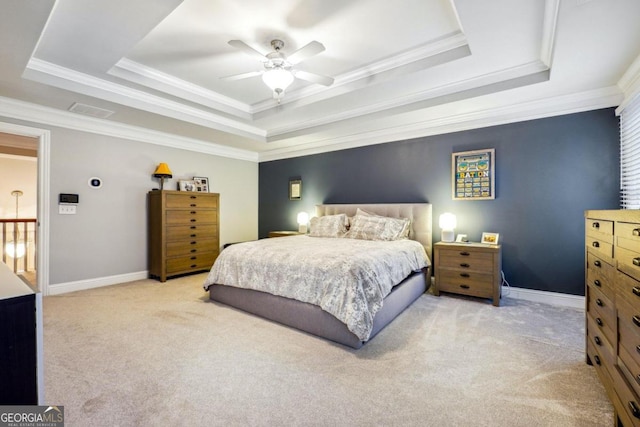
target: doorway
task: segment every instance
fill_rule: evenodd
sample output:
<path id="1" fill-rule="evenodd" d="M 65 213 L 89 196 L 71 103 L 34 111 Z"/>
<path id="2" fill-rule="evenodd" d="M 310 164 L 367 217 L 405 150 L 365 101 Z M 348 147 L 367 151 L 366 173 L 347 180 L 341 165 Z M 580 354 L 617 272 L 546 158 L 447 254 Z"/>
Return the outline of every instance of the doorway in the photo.
<path id="1" fill-rule="evenodd" d="M 16 160 L 15 165 L 19 160 L 36 162 L 36 176 L 35 181 L 37 185 L 22 184 L 28 189 L 29 199 L 25 199 L 25 189 L 12 187 L 9 192 L 14 204 L 15 221 L 4 221 L 12 224 L 11 232 L 7 233 L 7 225 L 3 224 L 5 228 L 2 259 L 12 269 L 19 270 L 22 276 L 31 283 L 33 287 L 44 295 L 48 294 L 49 271 L 48 264 L 48 255 L 49 193 L 50 131 L 42 129 L 0 122 L 0 154 L 5 160 L 10 159 Z M 20 213 L 20 206 L 27 209 L 26 216 L 34 216 L 26 221 Z M 29 200 L 35 200 L 36 208 L 28 206 Z M 4 210 L 7 210 L 7 202 L 3 201 Z M 31 194 L 34 190 L 37 194 L 35 198 Z M 1 217 L 8 218 L 7 211 Z M 21 186 L 14 182 L 14 186 Z"/>

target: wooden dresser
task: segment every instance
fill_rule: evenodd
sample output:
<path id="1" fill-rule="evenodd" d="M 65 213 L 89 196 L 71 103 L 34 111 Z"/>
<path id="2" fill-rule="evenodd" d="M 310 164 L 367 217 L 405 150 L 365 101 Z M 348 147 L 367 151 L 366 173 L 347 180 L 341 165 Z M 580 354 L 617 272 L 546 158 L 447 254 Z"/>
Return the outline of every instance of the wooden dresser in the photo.
<path id="1" fill-rule="evenodd" d="M 449 243 L 439 242 L 434 245 L 435 278 L 434 295 L 439 296 L 440 291 L 485 298 L 491 298 L 494 306 L 499 306 L 501 293 L 501 246 L 476 243 Z"/>
<path id="2" fill-rule="evenodd" d="M 585 239 L 586 285 L 585 289 L 586 301 L 586 341 L 587 363 L 593 364 L 613 404 L 615 411 L 614 425 L 633 426 L 640 426 L 640 210 L 594 210 L 585 212 L 586 222 Z"/>
<path id="3" fill-rule="evenodd" d="M 148 193 L 148 237 L 149 275 L 158 279 L 163 282 L 169 277 L 189 273 L 209 270 L 219 253 L 219 194 L 215 193 L 186 192 L 162 190 L 155 190 Z"/>

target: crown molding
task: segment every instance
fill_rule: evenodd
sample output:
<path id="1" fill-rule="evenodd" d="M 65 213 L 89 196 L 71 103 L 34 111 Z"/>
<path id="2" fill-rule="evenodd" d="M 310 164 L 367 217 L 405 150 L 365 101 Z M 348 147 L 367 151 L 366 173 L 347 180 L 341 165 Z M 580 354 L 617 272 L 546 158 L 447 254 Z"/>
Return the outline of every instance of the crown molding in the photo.
<path id="1" fill-rule="evenodd" d="M 152 130 L 116 122 L 83 116 L 52 108 L 0 96 L 0 116 L 42 124 L 131 140 L 218 156 L 254 162 L 258 162 L 258 154 L 252 151 L 238 149 L 226 146 Z"/>
<path id="2" fill-rule="evenodd" d="M 551 68 L 553 59 L 553 54 L 555 45 L 555 41 L 560 5 L 560 0 L 546 0 L 544 12 L 540 59 L 547 67 Z"/>
<path id="3" fill-rule="evenodd" d="M 23 74 L 24 78 L 79 93 L 169 117 L 200 125 L 260 141 L 266 141 L 266 131 L 257 127 L 210 112 L 127 87 L 35 58 L 31 58 Z"/>
<path id="4" fill-rule="evenodd" d="M 268 133 L 269 142 L 278 140 L 278 136 L 286 135 L 301 130 L 330 124 L 336 122 L 399 108 L 403 106 L 422 102 L 436 98 L 491 85 L 495 85 L 495 92 L 500 90 L 499 83 L 509 81 L 523 77 L 535 75 L 549 70 L 541 61 L 534 61 L 529 63 L 519 65 L 463 80 L 419 91 L 403 96 L 390 99 L 335 114 L 328 114 L 318 119 L 295 123 L 277 128 L 270 129 Z"/>
<path id="5" fill-rule="evenodd" d="M 251 120 L 253 111 L 250 105 L 222 95 L 216 92 L 191 83 L 162 72 L 158 70 L 124 58 L 117 63 L 107 74 L 157 90 L 180 98 L 189 101 L 233 115 L 245 120 Z"/>
<path id="6" fill-rule="evenodd" d="M 304 144 L 261 152 L 259 158 L 260 162 L 292 158 L 390 142 L 449 133 L 563 115 L 617 106 L 622 101 L 623 95 L 617 86 L 518 103 L 461 114 L 387 127 L 370 131 L 354 132 L 346 136 L 319 140 Z"/>
<path id="7" fill-rule="evenodd" d="M 620 79 L 617 84 L 625 94 L 624 100 L 616 110 L 616 114 L 620 114 L 624 109 L 636 96 L 640 96 L 640 54 L 633 62 Z"/>

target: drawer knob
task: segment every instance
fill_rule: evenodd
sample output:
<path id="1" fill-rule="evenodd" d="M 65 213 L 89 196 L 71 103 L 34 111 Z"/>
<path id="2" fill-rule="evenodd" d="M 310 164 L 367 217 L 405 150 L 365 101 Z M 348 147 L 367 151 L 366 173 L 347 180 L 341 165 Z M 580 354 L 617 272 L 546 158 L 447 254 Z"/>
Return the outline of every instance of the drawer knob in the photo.
<path id="1" fill-rule="evenodd" d="M 191 234 L 190 237 L 196 237 L 196 234 Z"/>
<path id="2" fill-rule="evenodd" d="M 601 299 L 597 298 L 599 299 L 596 299 L 596 305 L 597 305 L 601 307 L 605 306 L 604 305 Z"/>
<path id="3" fill-rule="evenodd" d="M 198 197 L 193 195 L 189 197 L 192 199 L 196 199 Z"/>
<path id="4" fill-rule="evenodd" d="M 601 365 L 601 361 L 598 355 L 595 355 L 594 357 L 595 363 L 599 366 Z"/>
<path id="5" fill-rule="evenodd" d="M 636 350 L 639 354 L 640 352 L 640 345 L 637 345 L 636 348 Z"/>
<path id="6" fill-rule="evenodd" d="M 602 322 L 601 318 L 596 318 L 596 322 L 598 325 L 598 326 L 602 327 L 603 325 L 603 320 Z"/>
<path id="7" fill-rule="evenodd" d="M 461 262 L 460 267 L 467 268 L 471 267 L 470 266 L 470 265 L 466 263 L 462 263 Z"/>
<path id="8" fill-rule="evenodd" d="M 469 289 L 470 287 L 468 285 L 462 284 L 461 283 L 460 288 L 465 289 Z"/>
<path id="9" fill-rule="evenodd" d="M 640 297 L 640 287 L 635 286 L 632 290 L 633 294 Z"/>
<path id="10" fill-rule="evenodd" d="M 460 276 L 464 278 L 468 278 L 471 276 L 467 273 L 460 273 Z"/>
<path id="11" fill-rule="evenodd" d="M 196 211 L 190 211 L 190 214 L 194 215 L 195 213 L 196 215 Z"/>
<path id="12" fill-rule="evenodd" d="M 601 225 L 597 222 L 594 222 L 592 225 L 593 228 L 599 228 L 600 226 Z"/>
<path id="13" fill-rule="evenodd" d="M 593 247 L 595 248 L 599 248 L 599 246 L 600 246 L 598 241 L 594 241 L 592 244 Z"/>
<path id="14" fill-rule="evenodd" d="M 594 340 L 597 345 L 601 346 L 602 344 L 602 343 L 601 339 L 597 336 L 595 336 Z"/>
<path id="15" fill-rule="evenodd" d="M 197 221 L 195 220 L 197 219 L 191 219 L 190 222 L 192 222 L 192 223 Z"/>
<path id="16" fill-rule="evenodd" d="M 191 241 L 190 244 L 193 245 L 197 244 L 197 242 L 195 241 Z"/>
<path id="17" fill-rule="evenodd" d="M 633 323 L 637 326 L 640 327 L 640 317 L 638 315 L 634 315 L 632 318 Z"/>
<path id="18" fill-rule="evenodd" d="M 634 230 L 633 228 L 632 235 L 635 236 L 640 236 L 640 228 L 635 228 Z"/>
<path id="19" fill-rule="evenodd" d="M 459 255 L 464 256 L 468 256 L 471 254 L 468 252 L 464 251 L 459 253 L 461 254 Z"/>
<path id="20" fill-rule="evenodd" d="M 190 207 L 194 207 L 198 206 L 194 203 L 190 204 Z"/>
<path id="21" fill-rule="evenodd" d="M 195 264 L 193 264 L 189 267 L 191 268 L 195 268 L 198 266 Z"/>
<path id="22" fill-rule="evenodd" d="M 197 251 L 197 249 L 191 249 L 190 252 L 192 253 L 196 253 Z"/>
<path id="23" fill-rule="evenodd" d="M 634 401 L 629 401 L 628 404 L 630 410 L 633 416 L 640 419 L 640 410 Z"/>
<path id="24" fill-rule="evenodd" d="M 198 257 L 194 256 L 189 259 L 193 260 L 196 260 L 197 258 Z"/>
<path id="25" fill-rule="evenodd" d="M 601 267 L 601 262 L 598 260 L 597 259 L 594 263 L 594 267 L 595 266 L 599 268 Z"/>
<path id="26" fill-rule="evenodd" d="M 633 258 L 633 262 L 632 260 L 634 266 L 640 266 L 640 258 L 636 257 L 638 258 Z"/>
<path id="27" fill-rule="evenodd" d="M 595 286 L 600 287 L 601 287 L 601 282 L 597 279 L 595 280 L 593 281 L 595 282 L 593 282 Z"/>

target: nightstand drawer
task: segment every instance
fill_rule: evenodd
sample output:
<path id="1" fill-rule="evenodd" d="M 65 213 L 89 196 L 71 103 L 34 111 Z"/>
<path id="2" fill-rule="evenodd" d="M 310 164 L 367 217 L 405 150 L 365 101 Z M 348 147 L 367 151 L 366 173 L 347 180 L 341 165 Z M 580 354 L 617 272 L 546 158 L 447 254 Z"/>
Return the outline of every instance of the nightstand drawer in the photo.
<path id="1" fill-rule="evenodd" d="M 455 268 L 468 270 L 485 271 L 491 271 L 493 267 L 493 254 L 484 252 L 479 252 L 471 250 L 461 249 L 451 250 L 453 249 L 441 249 L 439 259 L 441 268 Z"/>
<path id="2" fill-rule="evenodd" d="M 614 267 L 600 258 L 590 253 L 587 256 L 587 283 L 600 290 L 610 299 L 614 299 L 615 291 L 614 284 L 614 280 L 616 273 L 616 271 Z"/>
<path id="3" fill-rule="evenodd" d="M 493 292 L 493 277 L 491 274 L 471 273 L 462 273 L 457 271 L 447 270 L 440 271 L 440 280 L 438 286 L 439 290 L 445 292 L 450 292 L 481 297 L 491 297 Z"/>

